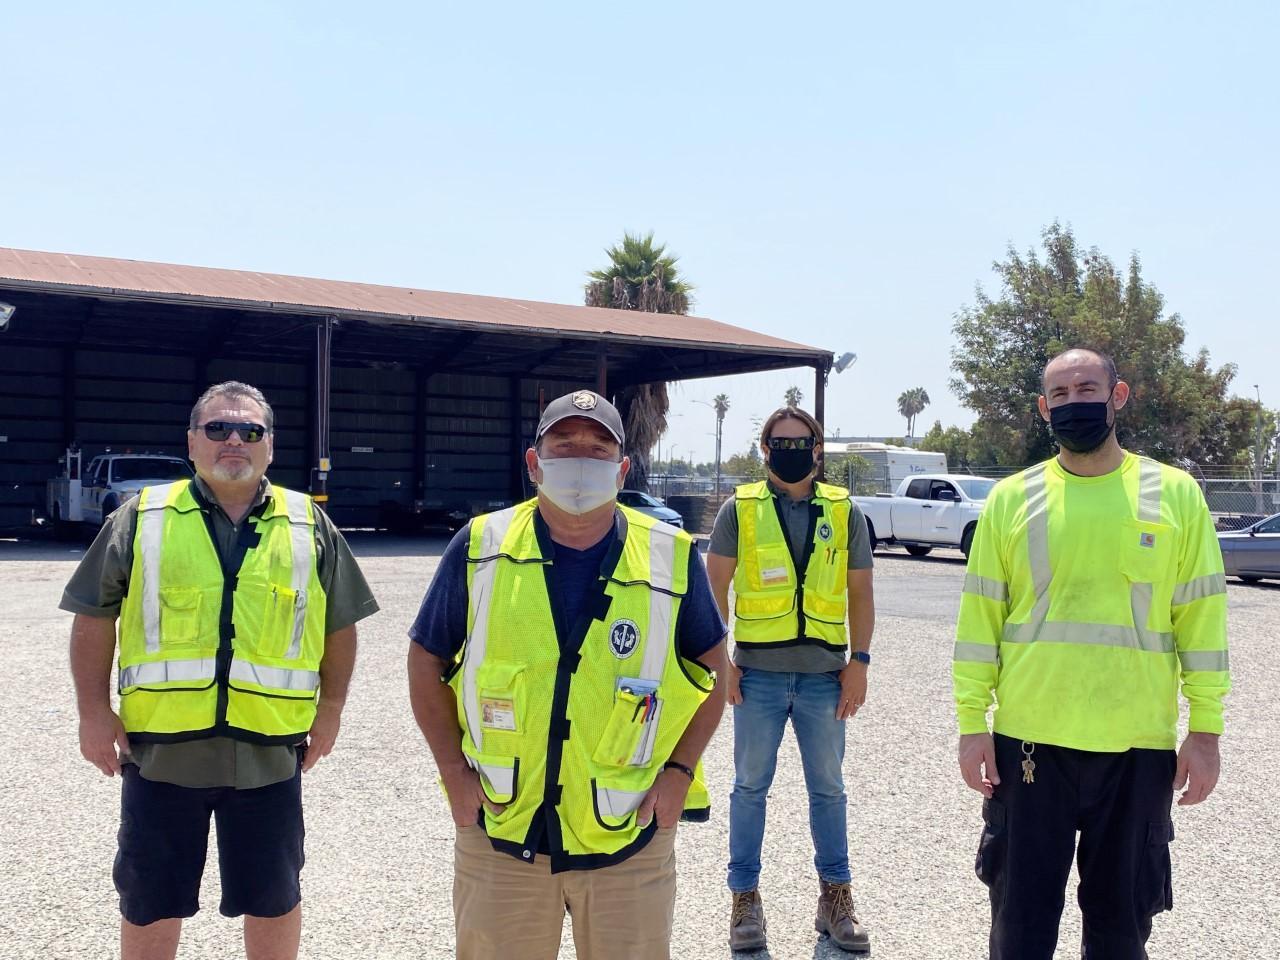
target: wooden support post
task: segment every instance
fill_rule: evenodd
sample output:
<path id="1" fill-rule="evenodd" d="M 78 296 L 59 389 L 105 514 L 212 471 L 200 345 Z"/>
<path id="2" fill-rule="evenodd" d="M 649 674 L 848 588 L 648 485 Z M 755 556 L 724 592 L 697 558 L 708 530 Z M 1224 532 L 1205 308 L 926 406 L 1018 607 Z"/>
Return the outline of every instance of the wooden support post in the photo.
<path id="1" fill-rule="evenodd" d="M 313 379 L 313 407 L 311 419 L 312 445 L 314 459 L 311 474 L 310 492 L 314 500 L 325 505 L 328 500 L 328 474 L 331 467 L 330 458 L 329 435 L 331 356 L 333 317 L 325 316 L 316 328 L 316 346 Z"/>

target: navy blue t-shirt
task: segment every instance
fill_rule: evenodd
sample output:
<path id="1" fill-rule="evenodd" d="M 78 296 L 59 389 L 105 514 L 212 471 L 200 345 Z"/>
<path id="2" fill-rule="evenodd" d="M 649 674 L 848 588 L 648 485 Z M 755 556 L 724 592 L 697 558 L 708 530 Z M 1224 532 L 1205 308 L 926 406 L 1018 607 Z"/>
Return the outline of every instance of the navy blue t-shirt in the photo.
<path id="1" fill-rule="evenodd" d="M 470 528 L 469 523 L 455 535 L 445 550 L 409 633 L 410 638 L 429 652 L 447 661 L 455 657 L 466 639 L 468 605 L 466 559 Z M 575 624 L 583 603 L 599 575 L 601 565 L 617 537 L 613 527 L 600 542 L 585 550 L 575 550 L 558 543 L 554 544 L 550 599 L 559 623 Z M 714 600 L 701 557 L 696 549 L 691 549 L 689 559 L 687 592 L 680 606 L 676 630 L 677 645 L 682 657 L 691 660 L 699 658 L 723 639 L 727 631 Z"/>

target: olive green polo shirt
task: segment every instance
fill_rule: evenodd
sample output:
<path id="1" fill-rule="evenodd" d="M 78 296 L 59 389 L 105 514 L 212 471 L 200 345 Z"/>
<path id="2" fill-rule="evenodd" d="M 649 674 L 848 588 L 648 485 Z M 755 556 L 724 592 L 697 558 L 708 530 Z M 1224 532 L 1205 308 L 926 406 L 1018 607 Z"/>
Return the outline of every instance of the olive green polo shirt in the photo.
<path id="1" fill-rule="evenodd" d="M 132 743 L 130 758 L 144 778 L 187 787 L 228 787 L 250 789 L 289 779 L 297 769 L 295 746 L 250 744 L 223 736 L 173 743 Z M 70 579 L 59 606 L 70 613 L 116 619 L 129 584 L 139 498 L 134 497 L 110 515 Z M 376 613 L 378 605 L 344 537 L 322 510 L 316 509 L 317 575 L 326 593 L 325 636 Z M 196 492 L 209 504 L 217 550 L 223 556 L 233 552 L 242 524 L 261 512 L 268 498 L 269 482 L 264 478 L 253 507 L 240 525 L 233 524 L 206 484 L 199 478 L 195 480 Z"/>

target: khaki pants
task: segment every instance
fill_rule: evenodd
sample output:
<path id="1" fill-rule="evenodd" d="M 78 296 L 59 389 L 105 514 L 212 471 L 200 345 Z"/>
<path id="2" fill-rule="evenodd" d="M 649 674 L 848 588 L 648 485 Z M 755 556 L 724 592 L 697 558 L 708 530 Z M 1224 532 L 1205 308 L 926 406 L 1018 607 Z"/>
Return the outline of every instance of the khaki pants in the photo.
<path id="1" fill-rule="evenodd" d="M 457 960 L 553 960 L 558 956 L 565 910 L 571 914 L 574 941 L 580 960 L 668 960 L 676 890 L 674 845 L 676 828 L 660 829 L 647 846 L 622 863 L 598 869 L 551 874 L 548 858 L 540 856 L 531 865 L 494 850 L 482 829 L 474 826 L 457 828 L 453 897 Z"/>

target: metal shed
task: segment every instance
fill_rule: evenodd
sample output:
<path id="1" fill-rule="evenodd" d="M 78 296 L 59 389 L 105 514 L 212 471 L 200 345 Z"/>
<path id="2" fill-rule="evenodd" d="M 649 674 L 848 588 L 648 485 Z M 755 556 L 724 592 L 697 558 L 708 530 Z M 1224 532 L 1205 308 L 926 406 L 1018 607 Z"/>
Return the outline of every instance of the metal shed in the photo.
<path id="1" fill-rule="evenodd" d="M 186 454 L 183 426 L 194 398 L 211 382 L 238 378 L 263 388 L 277 414 L 276 458 L 270 473 L 282 483 L 332 497 L 328 510 L 344 526 L 384 525 L 390 514 L 484 510 L 523 495 L 524 473 L 515 467 L 546 400 L 584 384 L 610 395 L 625 386 L 802 366 L 814 367 L 818 418 L 832 353 L 699 317 L 661 315 L 269 274 L 0 248 L 0 302 L 15 308 L 0 332 L 0 527 L 27 526 L 43 502 L 45 480 L 56 473 L 58 459 L 72 443 L 91 455 L 112 448 Z M 325 457 L 332 463 L 327 490 L 317 467 Z"/>

